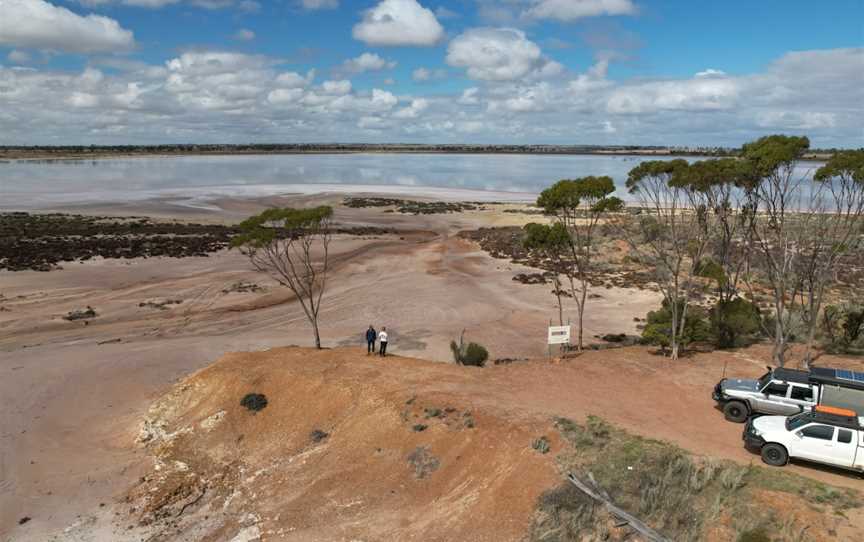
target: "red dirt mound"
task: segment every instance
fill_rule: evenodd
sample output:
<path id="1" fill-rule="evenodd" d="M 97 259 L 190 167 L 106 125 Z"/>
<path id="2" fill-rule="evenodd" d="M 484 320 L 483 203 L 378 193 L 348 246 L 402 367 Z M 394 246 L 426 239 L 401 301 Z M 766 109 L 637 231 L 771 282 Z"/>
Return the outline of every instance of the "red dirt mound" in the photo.
<path id="1" fill-rule="evenodd" d="M 400 358 L 367 357 L 348 349 L 316 351 L 285 347 L 261 353 L 227 355 L 212 366 L 191 376 L 153 406 L 140 435 L 155 457 L 156 469 L 129 493 L 130 509 L 154 539 L 235 540 L 274 539 L 313 540 L 519 540 L 526 533 L 539 494 L 559 481 L 552 454 L 542 455 L 530 446 L 540 434 L 554 435 L 547 423 L 513 424 L 473 408 L 469 397 L 456 401 L 445 395 L 412 389 L 411 370 L 422 364 L 423 379 L 475 378 L 479 371 Z M 248 393 L 264 394 L 267 406 L 257 412 L 240 405 Z M 391 373 L 401 374 L 401 380 L 387 377 Z"/>

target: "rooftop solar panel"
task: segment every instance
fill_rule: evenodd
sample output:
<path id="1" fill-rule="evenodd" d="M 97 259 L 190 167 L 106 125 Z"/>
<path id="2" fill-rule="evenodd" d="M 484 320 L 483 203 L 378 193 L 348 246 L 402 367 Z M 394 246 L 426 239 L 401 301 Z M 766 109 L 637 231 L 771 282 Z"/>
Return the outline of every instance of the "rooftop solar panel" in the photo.
<path id="1" fill-rule="evenodd" d="M 837 368 L 836 373 L 837 378 L 845 380 L 854 380 L 854 376 L 852 371 L 843 369 L 838 369 Z"/>

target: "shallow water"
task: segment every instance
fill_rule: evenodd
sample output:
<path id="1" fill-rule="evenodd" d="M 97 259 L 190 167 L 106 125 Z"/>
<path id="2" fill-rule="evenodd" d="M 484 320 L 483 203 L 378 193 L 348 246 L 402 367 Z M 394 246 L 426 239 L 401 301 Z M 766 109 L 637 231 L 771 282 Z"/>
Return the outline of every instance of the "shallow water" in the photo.
<path id="1" fill-rule="evenodd" d="M 426 195 L 446 199 L 481 200 L 533 200 L 541 190 L 558 180 L 589 175 L 608 175 L 615 179 L 619 197 L 628 198 L 623 186 L 629 170 L 644 160 L 669 157 L 578 155 L 553 156 L 545 155 L 410 154 L 362 154 L 255 155 L 144 157 L 92 160 L 12 161 L 0 163 L 0 209 L 37 209 L 60 205 L 137 201 L 153 198 L 167 198 L 174 204 L 207 208 L 208 200 L 218 197 L 248 197 L 290 193 L 341 192 L 383 192 L 410 195 Z"/>

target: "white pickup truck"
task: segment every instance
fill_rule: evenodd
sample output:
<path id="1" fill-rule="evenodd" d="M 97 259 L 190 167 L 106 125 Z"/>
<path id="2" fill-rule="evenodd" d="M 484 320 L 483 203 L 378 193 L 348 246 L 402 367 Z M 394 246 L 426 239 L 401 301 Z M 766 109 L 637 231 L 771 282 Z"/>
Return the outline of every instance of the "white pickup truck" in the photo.
<path id="1" fill-rule="evenodd" d="M 762 416 L 748 420 L 742 436 L 747 448 L 759 452 L 764 462 L 774 466 L 784 466 L 791 457 L 857 471 L 864 473 L 864 428 L 855 411 L 834 407 L 816 406 L 813 410 L 788 417 L 780 416 Z"/>

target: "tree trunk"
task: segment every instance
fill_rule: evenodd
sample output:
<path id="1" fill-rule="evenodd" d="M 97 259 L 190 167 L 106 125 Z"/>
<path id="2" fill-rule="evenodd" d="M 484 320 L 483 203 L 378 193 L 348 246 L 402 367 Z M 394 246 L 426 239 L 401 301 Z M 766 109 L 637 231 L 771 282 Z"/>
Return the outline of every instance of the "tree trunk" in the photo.
<path id="1" fill-rule="evenodd" d="M 578 351 L 582 352 L 583 348 L 583 332 L 584 310 L 587 297 L 587 285 L 583 280 L 581 295 L 581 301 L 578 305 Z"/>
<path id="2" fill-rule="evenodd" d="M 772 355 L 773 360 L 779 367 L 783 367 L 785 363 L 785 346 L 784 327 L 782 322 L 783 314 L 776 310 L 776 315 L 774 349 Z"/>
<path id="3" fill-rule="evenodd" d="M 672 300 L 671 315 L 672 318 L 670 342 L 671 352 L 670 358 L 673 360 L 677 360 L 679 351 L 678 336 L 678 324 L 677 301 L 677 297 Z"/>
<path id="4" fill-rule="evenodd" d="M 313 320 L 312 319 L 312 323 L 314 334 L 315 342 L 315 346 L 317 349 L 321 349 L 321 343 L 317 319 Z"/>
<path id="5" fill-rule="evenodd" d="M 561 297 L 561 285 L 557 273 L 554 280 L 554 292 L 556 296 L 558 305 L 559 319 L 559 326 L 563 326 L 563 309 Z"/>
<path id="6" fill-rule="evenodd" d="M 814 292 L 812 287 L 808 293 L 809 316 L 807 340 L 806 343 L 806 353 L 804 359 L 805 368 L 809 369 L 813 358 L 813 346 L 815 339 L 816 329 L 818 325 L 818 315 L 821 308 L 823 289 L 820 287 L 818 292 Z"/>
<path id="7" fill-rule="evenodd" d="M 583 315 L 584 311 L 581 307 L 578 313 L 578 344 L 577 348 L 580 353 L 583 349 Z"/>

